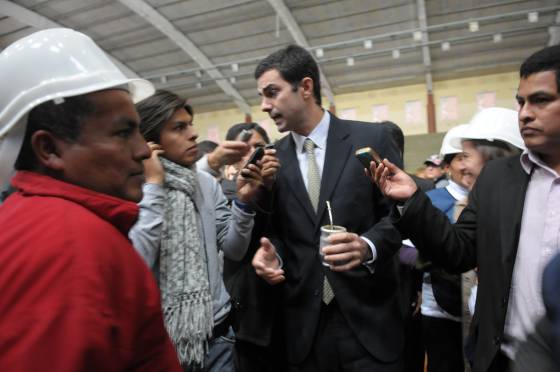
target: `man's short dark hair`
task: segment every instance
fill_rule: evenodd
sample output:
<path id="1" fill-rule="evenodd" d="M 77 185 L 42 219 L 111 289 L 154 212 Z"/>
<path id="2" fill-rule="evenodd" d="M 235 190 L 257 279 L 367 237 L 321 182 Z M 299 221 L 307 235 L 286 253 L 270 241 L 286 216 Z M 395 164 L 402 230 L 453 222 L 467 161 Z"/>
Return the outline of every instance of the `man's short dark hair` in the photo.
<path id="1" fill-rule="evenodd" d="M 261 135 L 261 136 L 267 144 L 271 142 L 270 141 L 268 135 L 264 128 L 262 128 L 259 124 L 255 123 L 241 123 L 231 126 L 228 130 L 225 139 L 228 140 L 236 140 L 242 130 L 254 130 Z"/>
<path id="2" fill-rule="evenodd" d="M 524 79 L 536 73 L 547 71 L 554 71 L 556 78 L 557 92 L 560 92 L 560 45 L 555 45 L 540 50 L 533 54 L 524 61 L 520 68 L 520 78 Z"/>
<path id="3" fill-rule="evenodd" d="M 179 109 L 183 108 L 192 116 L 194 115 L 192 107 L 186 103 L 186 100 L 171 92 L 164 90 L 157 90 L 154 95 L 143 100 L 135 105 L 141 120 L 140 125 L 140 131 L 146 140 L 159 143 L 161 131 L 164 125 L 175 113 Z"/>
<path id="4" fill-rule="evenodd" d="M 96 110 L 95 105 L 88 99 L 86 95 L 77 96 L 64 98 L 64 102 L 56 103 L 49 101 L 42 103 L 31 110 L 28 115 L 26 131 L 20 152 L 14 165 L 15 170 L 34 170 L 38 167 L 37 159 L 31 145 L 31 138 L 33 134 L 39 130 L 46 130 L 61 139 L 71 143 L 77 141 L 80 135 L 85 119 L 93 115 Z"/>
<path id="5" fill-rule="evenodd" d="M 399 149 L 401 153 L 401 155 L 404 155 L 404 142 L 405 144 L 404 135 L 402 130 L 396 123 L 389 121 L 383 121 L 378 123 L 378 124 L 383 126 L 388 129 L 390 135 L 394 143 Z"/>
<path id="6" fill-rule="evenodd" d="M 283 79 L 292 85 L 292 89 L 296 91 L 300 83 L 306 76 L 313 80 L 313 94 L 316 102 L 320 107 L 322 101 L 321 92 L 319 68 L 313 57 L 308 51 L 301 47 L 296 45 L 290 45 L 271 54 L 261 61 L 256 68 L 254 76 L 256 80 L 267 71 L 276 69 L 280 74 Z"/>

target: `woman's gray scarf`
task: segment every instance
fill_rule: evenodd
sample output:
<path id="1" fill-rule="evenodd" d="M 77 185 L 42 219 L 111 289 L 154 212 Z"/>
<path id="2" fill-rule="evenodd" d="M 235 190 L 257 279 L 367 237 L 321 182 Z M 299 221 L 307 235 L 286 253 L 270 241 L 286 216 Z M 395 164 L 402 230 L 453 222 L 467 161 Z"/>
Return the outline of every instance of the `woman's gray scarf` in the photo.
<path id="1" fill-rule="evenodd" d="M 163 227 L 159 260 L 159 280 L 165 324 L 171 339 L 175 345 L 181 363 L 203 365 L 208 346 L 206 341 L 212 336 L 213 322 L 213 310 L 207 268 L 207 261 L 199 228 L 196 208 L 193 200 L 198 188 L 198 184 L 195 171 L 179 165 L 161 157 L 161 162 L 165 170 L 164 188 L 166 192 L 164 210 Z"/>

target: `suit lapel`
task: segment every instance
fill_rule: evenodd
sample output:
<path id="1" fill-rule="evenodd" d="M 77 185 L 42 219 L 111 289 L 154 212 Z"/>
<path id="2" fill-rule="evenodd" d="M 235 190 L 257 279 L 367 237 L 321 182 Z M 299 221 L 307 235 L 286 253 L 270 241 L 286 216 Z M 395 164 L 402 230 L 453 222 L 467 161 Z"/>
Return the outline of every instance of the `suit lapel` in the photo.
<path id="1" fill-rule="evenodd" d="M 281 171 L 287 175 L 287 182 L 291 189 L 295 198 L 301 205 L 307 216 L 314 222 L 316 217 L 304 183 L 296 154 L 295 143 L 292 136 L 288 133 L 288 138 L 280 142 L 278 148 L 278 156 L 282 165 Z"/>
<path id="2" fill-rule="evenodd" d="M 318 226 L 322 220 L 322 216 L 326 210 L 326 201 L 330 200 L 342 173 L 353 145 L 347 140 L 349 136 L 349 127 L 343 122 L 331 114 L 331 118 L 327 140 L 327 145 L 321 181 L 321 185 L 318 209 L 316 217 L 316 226 Z"/>
<path id="3" fill-rule="evenodd" d="M 513 271 L 513 267 L 517 253 L 524 203 L 527 187 L 530 177 L 524 172 L 519 163 L 519 157 L 513 157 L 507 164 L 509 171 L 505 173 L 500 185 L 500 224 L 501 258 L 506 270 L 506 274 L 509 278 Z M 514 233 L 512 235 L 512 228 Z"/>

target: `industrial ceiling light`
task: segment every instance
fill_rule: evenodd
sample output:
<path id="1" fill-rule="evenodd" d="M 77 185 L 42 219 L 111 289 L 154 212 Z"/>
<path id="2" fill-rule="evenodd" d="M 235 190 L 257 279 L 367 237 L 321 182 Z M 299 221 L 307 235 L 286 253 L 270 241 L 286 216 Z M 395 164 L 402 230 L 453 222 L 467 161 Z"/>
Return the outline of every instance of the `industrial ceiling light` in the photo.
<path id="1" fill-rule="evenodd" d="M 354 66 L 355 62 L 353 57 L 348 57 L 346 60 L 347 67 L 348 66 Z"/>
<path id="2" fill-rule="evenodd" d="M 528 22 L 530 23 L 534 23 L 538 22 L 539 16 L 538 12 L 529 12 L 528 15 Z"/>
<path id="3" fill-rule="evenodd" d="M 196 84 L 196 88 L 199 89 L 203 88 L 202 87 L 202 83 L 201 82 L 197 82 Z"/>
<path id="4" fill-rule="evenodd" d="M 442 51 L 446 51 L 450 50 L 450 43 L 448 42 L 443 42 L 441 45 L 441 47 Z"/>
<path id="5" fill-rule="evenodd" d="M 202 71 L 198 70 L 196 70 L 195 75 L 197 78 L 201 78 L 202 76 Z"/>
<path id="6" fill-rule="evenodd" d="M 493 35 L 493 42 L 496 43 L 500 43 L 502 40 L 502 34 L 498 33 Z"/>
<path id="7" fill-rule="evenodd" d="M 238 72 L 239 70 L 239 64 L 237 63 L 233 63 L 232 65 L 231 63 L 231 68 L 233 72 Z"/>
<path id="8" fill-rule="evenodd" d="M 317 58 L 322 58 L 324 55 L 324 50 L 321 48 L 317 48 L 315 52 Z"/>
<path id="9" fill-rule="evenodd" d="M 167 82 L 167 76 L 164 75 L 160 77 L 160 80 L 161 84 L 166 84 Z"/>
<path id="10" fill-rule="evenodd" d="M 469 22 L 469 28 L 470 32 L 475 32 L 479 31 L 479 23 L 476 21 L 471 21 L 473 22 Z"/>
<path id="11" fill-rule="evenodd" d="M 373 40 L 364 40 L 363 44 L 365 49 L 372 49 L 373 44 L 372 41 Z"/>
<path id="12" fill-rule="evenodd" d="M 231 84 L 235 84 L 236 82 L 236 78 L 237 77 L 233 76 L 229 78 L 229 80 Z"/>
<path id="13" fill-rule="evenodd" d="M 418 30 L 419 31 L 414 31 L 413 34 L 413 39 L 416 41 L 421 41 L 422 39 L 422 32 Z"/>
<path id="14" fill-rule="evenodd" d="M 395 60 L 396 59 L 400 58 L 400 52 L 397 48 L 396 50 L 393 50 L 392 52 L 392 56 Z"/>

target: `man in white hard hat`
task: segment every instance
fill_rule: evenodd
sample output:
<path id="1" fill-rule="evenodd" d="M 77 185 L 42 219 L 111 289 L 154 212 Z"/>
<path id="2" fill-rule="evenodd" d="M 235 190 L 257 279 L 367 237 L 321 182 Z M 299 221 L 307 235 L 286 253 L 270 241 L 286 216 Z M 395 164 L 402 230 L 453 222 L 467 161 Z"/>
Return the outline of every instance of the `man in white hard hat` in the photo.
<path id="1" fill-rule="evenodd" d="M 545 312 L 540 292 L 540 279 L 545 266 L 554 254 L 560 250 L 560 139 L 560 46 L 552 46 L 541 50 L 529 57 L 521 66 L 517 100 L 520 107 L 518 115 L 519 127 L 526 149 L 520 156 L 501 158 L 488 162 L 480 174 L 469 196 L 468 204 L 455 225 L 451 225 L 446 216 L 434 207 L 406 174 L 387 161 L 373 170 L 375 180 L 384 194 L 398 202 L 393 211 L 393 223 L 404 234 L 410 237 L 420 250 L 450 272 L 463 272 L 477 266 L 480 281 L 471 332 L 474 343 L 474 372 L 509 371 L 510 360 L 515 360 L 519 345 L 535 330 L 535 325 Z M 490 127 L 495 123 L 486 123 Z"/>
<path id="2" fill-rule="evenodd" d="M 133 249 L 127 237 L 128 230 L 136 220 L 138 212 L 136 202 L 142 198 L 143 162 L 151 153 L 138 130 L 139 119 L 133 102 L 154 93 L 151 84 L 139 79 L 127 79 L 87 36 L 69 29 L 53 29 L 38 32 L 22 39 L 3 50 L 0 56 L 0 152 L 2 160 L 0 183 L 7 181 L 15 162 L 16 173 L 11 182 L 16 191 L 0 207 L 0 330 L 0 371 L 181 371 L 176 355 L 163 324 L 159 292 L 151 273 Z"/>

